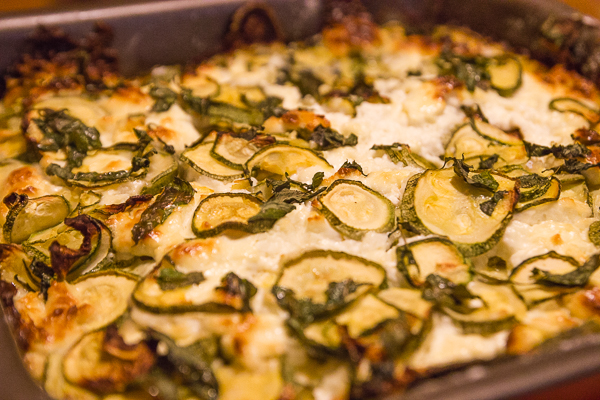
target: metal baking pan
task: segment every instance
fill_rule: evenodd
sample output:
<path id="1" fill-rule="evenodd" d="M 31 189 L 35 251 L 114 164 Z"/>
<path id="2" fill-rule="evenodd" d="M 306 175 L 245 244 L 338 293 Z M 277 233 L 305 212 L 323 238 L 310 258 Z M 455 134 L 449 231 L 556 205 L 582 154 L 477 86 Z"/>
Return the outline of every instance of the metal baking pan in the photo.
<path id="1" fill-rule="evenodd" d="M 183 63 L 220 51 L 232 14 L 245 2 L 241 0 L 171 0 L 148 2 L 104 2 L 77 8 L 0 15 L 0 75 L 17 58 L 28 35 L 39 25 L 59 26 L 74 38 L 81 37 L 90 31 L 95 21 L 104 21 L 112 27 L 115 37 L 113 46 L 119 54 L 121 72 L 128 75 L 146 71 L 154 65 Z M 364 4 L 379 23 L 397 19 L 416 31 L 423 31 L 438 23 L 451 23 L 468 26 L 478 32 L 504 42 L 548 64 L 561 62 L 600 85 L 600 21 L 577 14 L 572 8 L 553 0 L 362 0 Z M 587 335 L 564 340 L 550 349 L 519 357 L 507 357 L 487 363 L 477 363 L 418 382 L 401 395 L 395 394 L 385 398 L 389 400 L 444 399 L 492 399 L 509 398 L 600 372 L 600 335 Z M 0 400 L 46 400 L 50 399 L 29 376 L 22 364 L 5 318 L 0 318 Z M 325 7 L 325 0 L 267 0 L 276 18 L 280 22 L 281 32 L 286 41 L 302 39 L 319 31 Z M 541 26 L 551 17 L 564 22 L 568 29 L 560 47 L 551 47 L 541 34 Z"/>

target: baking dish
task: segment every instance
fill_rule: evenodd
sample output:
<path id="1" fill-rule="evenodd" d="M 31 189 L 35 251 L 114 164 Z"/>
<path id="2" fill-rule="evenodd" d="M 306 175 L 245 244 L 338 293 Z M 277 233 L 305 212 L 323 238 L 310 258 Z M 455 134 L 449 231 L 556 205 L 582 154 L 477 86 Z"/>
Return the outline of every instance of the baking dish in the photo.
<path id="1" fill-rule="evenodd" d="M 7 64 L 19 51 L 15 43 L 22 43 L 24 36 L 38 24 L 61 25 L 75 37 L 90 29 L 92 21 L 100 19 L 110 24 L 115 30 L 115 47 L 122 56 L 122 70 L 127 74 L 142 71 L 154 65 L 184 62 L 190 58 L 217 51 L 230 15 L 242 3 L 234 1 L 173 1 L 146 4 L 118 5 L 84 11 L 72 11 L 6 18 L 0 21 L 0 49 L 4 55 L 2 62 Z M 455 389 L 457 398 L 491 398 L 508 396 L 590 372 L 600 366 L 593 361 L 598 359 L 598 343 L 592 336 L 567 342 L 558 351 L 540 356 L 499 361 L 490 366 L 467 368 L 460 372 L 430 380 L 409 391 L 408 398 L 450 398 Z M 555 3 L 495 2 L 477 3 L 478 7 L 466 8 L 463 3 L 431 1 L 427 2 L 399 2 L 391 4 L 369 1 L 365 3 L 380 22 L 396 17 L 417 28 L 424 28 L 435 23 L 454 21 L 467 24 L 483 33 L 506 39 L 517 47 L 528 46 L 534 54 L 548 61 L 564 61 L 561 54 L 554 55 L 538 47 L 538 36 L 533 35 L 550 14 L 559 16 L 570 15 L 570 10 Z M 280 20 L 295 22 L 283 28 L 287 39 L 298 39 L 317 31 L 323 6 L 318 1 L 273 1 L 272 6 Z M 571 63 L 592 78 L 597 80 L 597 72 L 594 68 L 594 51 L 586 52 L 593 60 L 575 58 Z M 15 394 L 3 389 L 2 396 L 13 399 L 36 397 L 24 393 L 24 386 L 16 385 Z M 2 379 L 12 386 L 12 375 L 4 374 Z M 530 38 L 530 43 L 518 42 L 523 38 Z M 503 37 L 497 33 L 506 33 L 513 37 Z M 519 19 L 518 15 L 527 15 L 528 19 Z M 554 368 L 561 361 L 561 370 Z M 477 9 L 475 17 L 469 12 Z M 569 371 L 569 360 L 574 361 Z"/>

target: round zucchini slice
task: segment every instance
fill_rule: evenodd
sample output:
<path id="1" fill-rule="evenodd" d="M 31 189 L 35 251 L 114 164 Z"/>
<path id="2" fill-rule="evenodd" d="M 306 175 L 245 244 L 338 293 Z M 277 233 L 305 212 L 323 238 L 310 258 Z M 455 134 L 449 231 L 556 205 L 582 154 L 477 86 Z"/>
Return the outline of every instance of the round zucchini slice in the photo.
<path id="1" fill-rule="evenodd" d="M 148 171 L 144 179 L 147 183 L 147 184 L 142 191 L 142 194 L 158 194 L 162 188 L 172 181 L 177 176 L 178 170 L 178 164 L 174 158 L 169 154 L 161 152 L 158 152 L 149 157 L 149 163 Z"/>
<path id="2" fill-rule="evenodd" d="M 515 294 L 509 287 L 498 285 L 491 285 L 475 281 L 469 285 L 469 291 L 480 298 L 483 303 L 481 307 L 472 312 L 467 314 L 463 314 L 448 308 L 442 310 L 453 319 L 454 323 L 460 326 L 466 334 L 474 334 L 487 335 L 511 328 L 524 316 L 527 310 L 525 305 Z"/>
<path id="3" fill-rule="evenodd" d="M 318 199 L 321 205 L 321 211 L 333 228 L 345 236 L 358 240 L 368 231 L 383 232 L 388 232 L 394 229 L 396 220 L 394 205 L 385 197 L 369 188 L 360 182 L 351 180 L 336 180 Z"/>
<path id="4" fill-rule="evenodd" d="M 272 178 L 280 179 L 288 175 L 292 175 L 301 169 L 317 166 L 324 171 L 328 171 L 333 168 L 327 161 L 315 152 L 309 149 L 281 143 L 276 143 L 263 148 L 253 155 L 245 164 L 245 169 L 250 176 L 256 177 L 259 181 L 269 177 Z"/>
<path id="5" fill-rule="evenodd" d="M 377 297 L 386 303 L 393 306 L 402 311 L 423 320 L 429 318 L 433 304 L 430 302 L 423 299 L 421 290 L 394 287 L 382 290 L 377 295 Z"/>
<path id="6" fill-rule="evenodd" d="M 535 277 L 537 272 L 545 272 L 555 275 L 563 275 L 574 271 L 578 269 L 579 265 L 577 261 L 570 257 L 560 255 L 552 251 L 543 255 L 532 257 L 524 261 L 515 268 L 510 275 L 510 279 L 516 292 L 528 306 L 532 306 L 541 302 L 557 297 L 574 290 L 569 288 L 556 286 L 544 286 L 537 283 Z"/>
<path id="7" fill-rule="evenodd" d="M 405 144 L 395 143 L 392 145 L 376 145 L 371 148 L 373 150 L 384 150 L 391 160 L 396 164 L 400 162 L 407 166 L 415 167 L 423 169 L 435 169 L 438 167 L 416 153 L 412 152 L 409 146 Z"/>
<path id="8" fill-rule="evenodd" d="M 396 248 L 397 260 L 397 267 L 411 285 L 419 287 L 424 285 L 426 277 L 431 274 L 435 274 L 443 277 L 457 284 L 464 284 L 471 280 L 471 276 L 470 265 L 464 257 L 458 250 L 451 241 L 440 238 L 428 238 L 428 239 L 412 242 L 404 246 L 400 246 Z"/>
<path id="9" fill-rule="evenodd" d="M 561 192 L 561 185 L 560 181 L 556 177 L 552 177 L 547 184 L 540 188 L 542 193 L 537 192 L 535 196 L 525 196 L 525 199 L 521 195 L 515 209 L 516 212 L 520 212 L 532 207 L 558 200 L 560 196 Z M 532 190 L 523 192 L 526 195 L 531 194 Z"/>
<path id="10" fill-rule="evenodd" d="M 137 307 L 153 313 L 177 314 L 191 312 L 207 312 L 211 313 L 242 312 L 250 311 L 249 302 L 256 292 L 256 288 L 249 282 L 232 273 L 224 275 L 211 275 L 206 278 L 202 272 L 181 273 L 177 270 L 169 258 L 165 258 L 156 269 L 138 284 L 132 296 L 132 300 Z"/>
<path id="11" fill-rule="evenodd" d="M 86 320 L 81 322 L 82 328 L 86 331 L 91 331 L 106 326 L 119 318 L 127 310 L 132 292 L 136 286 L 139 278 L 134 275 L 116 270 L 107 270 L 93 273 L 82 276 L 72 282 L 73 288 L 70 292 L 76 299 L 78 304 L 88 304 L 93 308 L 93 312 Z"/>
<path id="12" fill-rule="evenodd" d="M 10 209 L 7 215 L 3 228 L 3 235 L 5 240 L 10 243 L 20 243 L 28 239 L 31 234 L 44 230 L 57 225 L 63 221 L 70 213 L 70 206 L 63 196 L 51 195 L 30 199 L 25 195 L 18 195 L 14 193 L 4 199 L 4 203 L 9 205 Z"/>
<path id="13" fill-rule="evenodd" d="M 126 345 L 118 335 L 113 335 L 105 330 L 100 330 L 89 333 L 81 338 L 65 355 L 62 362 L 64 376 L 67 382 L 98 393 L 122 392 L 137 378 L 146 373 L 154 364 L 154 355 L 146 344 Z M 117 329 L 109 328 L 110 332 Z"/>
<path id="14" fill-rule="evenodd" d="M 213 157 L 212 157 L 210 152 L 214 144 L 210 142 L 208 143 L 201 143 L 184 151 L 180 156 L 181 160 L 201 174 L 217 180 L 228 181 L 234 180 L 243 177 L 243 173 L 240 171 L 222 163 Z"/>
<path id="15" fill-rule="evenodd" d="M 196 236 L 200 238 L 205 238 L 218 235 L 226 230 L 234 230 L 253 233 L 256 227 L 248 222 L 250 218 L 258 214 L 261 208 L 262 202 L 257 198 L 251 195 L 242 193 L 218 193 L 210 195 L 200 202 L 194 214 L 192 222 L 192 229 Z"/>
<path id="16" fill-rule="evenodd" d="M 429 170 L 414 176 L 409 179 L 400 207 L 403 221 L 410 223 L 412 227 L 422 234 L 433 234 L 448 237 L 467 258 L 485 253 L 499 241 L 512 215 L 517 196 L 515 189 L 515 181 L 500 174 L 490 173 L 498 184 L 498 191 L 506 192 L 498 202 L 490 216 L 483 212 L 480 205 L 489 199 L 489 191 L 469 185 L 462 179 L 455 174 L 452 168 L 437 170 Z"/>
<path id="17" fill-rule="evenodd" d="M 464 158 L 467 163 L 475 165 L 481 156 L 487 156 L 498 155 L 499 159 L 494 166 L 498 167 L 503 165 L 522 164 L 528 160 L 527 151 L 522 141 L 487 123 L 477 120 L 472 120 L 473 122 L 462 125 L 454 132 L 446 148 L 445 153 L 446 157 Z"/>
<path id="18" fill-rule="evenodd" d="M 576 99 L 567 97 L 560 98 L 554 99 L 549 103 L 549 108 L 556 111 L 563 112 L 569 112 L 574 113 L 580 115 L 584 118 L 593 126 L 600 123 L 600 111 L 589 106 L 585 104 L 581 101 Z"/>
<path id="19" fill-rule="evenodd" d="M 520 62 L 517 58 L 510 56 L 503 56 L 491 59 L 487 66 L 487 71 L 490 77 L 490 83 L 493 89 L 495 89 L 502 97 L 510 97 L 522 84 L 522 66 Z"/>
<path id="20" fill-rule="evenodd" d="M 211 156 L 229 167 L 239 170 L 243 170 L 245 164 L 259 149 L 275 142 L 274 136 L 258 135 L 251 140 L 236 136 L 230 133 L 219 133 L 210 152 Z"/>
<path id="21" fill-rule="evenodd" d="M 282 306 L 285 295 L 290 295 L 298 301 L 309 301 L 313 306 L 313 318 L 328 314 L 345 306 L 363 294 L 372 289 L 383 288 L 386 284 L 386 274 L 382 266 L 366 259 L 341 252 L 322 250 L 312 250 L 283 264 L 280 276 L 274 288 L 278 300 Z"/>

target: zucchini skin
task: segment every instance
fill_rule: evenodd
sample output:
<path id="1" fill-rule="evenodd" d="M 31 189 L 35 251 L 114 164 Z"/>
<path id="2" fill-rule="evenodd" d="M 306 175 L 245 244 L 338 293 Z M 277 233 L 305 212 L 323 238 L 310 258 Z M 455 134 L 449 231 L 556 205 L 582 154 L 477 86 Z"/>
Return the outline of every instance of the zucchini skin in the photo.
<path id="1" fill-rule="evenodd" d="M 242 193 L 216 193 L 208 196 L 199 203 L 194 213 L 192 225 L 192 229 L 195 235 L 199 238 L 207 238 L 219 235 L 220 234 L 227 230 L 234 230 L 249 233 L 257 233 L 267 230 L 257 224 L 247 223 L 249 222 L 244 223 L 236 221 L 228 221 L 221 223 L 217 226 L 210 229 L 200 229 L 195 222 L 197 214 L 200 212 L 202 205 L 220 197 L 225 198 L 241 198 L 254 204 L 260 207 L 264 203 L 253 195 Z"/>
<path id="2" fill-rule="evenodd" d="M 367 232 L 372 231 L 381 233 L 391 231 L 395 228 L 396 224 L 395 210 L 394 206 L 389 200 L 379 193 L 371 189 L 359 181 L 341 179 L 335 181 L 332 185 L 319 196 L 318 200 L 321 206 L 321 211 L 332 227 L 343 235 L 355 240 L 360 240 Z M 387 223 L 377 229 L 361 229 L 350 226 L 341 221 L 339 217 L 326 206 L 323 199 L 329 193 L 337 186 L 342 184 L 355 185 L 371 194 L 384 202 L 389 216 Z"/>

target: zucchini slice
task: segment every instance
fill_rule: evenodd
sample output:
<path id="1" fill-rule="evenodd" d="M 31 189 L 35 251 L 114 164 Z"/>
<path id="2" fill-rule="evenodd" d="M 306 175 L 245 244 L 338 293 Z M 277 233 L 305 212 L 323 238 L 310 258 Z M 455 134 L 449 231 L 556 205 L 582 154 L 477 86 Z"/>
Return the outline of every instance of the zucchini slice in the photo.
<path id="1" fill-rule="evenodd" d="M 565 97 L 553 99 L 549 104 L 549 108 L 556 111 L 563 112 L 570 112 L 575 113 L 581 116 L 589 122 L 591 126 L 594 126 L 600 122 L 600 111 L 589 106 L 585 104 L 581 101 L 573 98 Z"/>
<path id="2" fill-rule="evenodd" d="M 552 177 L 547 185 L 541 188 L 543 191 L 544 187 L 546 190 L 536 196 L 527 196 L 523 202 L 522 197 L 520 197 L 515 209 L 516 212 L 520 212 L 532 207 L 558 200 L 560 196 L 561 192 L 561 185 L 560 181 L 556 177 Z M 528 194 L 532 191 L 529 191 L 524 194 Z"/>
<path id="3" fill-rule="evenodd" d="M 255 177 L 260 181 L 266 178 L 270 178 L 281 179 L 287 175 L 292 175 L 301 169 L 317 166 L 323 171 L 328 171 L 333 168 L 325 159 L 315 152 L 309 149 L 281 143 L 276 143 L 263 148 L 253 155 L 245 164 L 245 169 L 249 175 Z"/>
<path id="4" fill-rule="evenodd" d="M 388 232 L 394 229 L 396 220 L 394 205 L 385 197 L 357 181 L 341 179 L 334 182 L 318 199 L 321 205 L 321 211 L 333 228 L 345 236 L 358 240 L 368 231 L 383 232 Z"/>
<path id="5" fill-rule="evenodd" d="M 368 294 L 355 301 L 352 305 L 336 316 L 326 320 L 312 323 L 303 328 L 300 336 L 309 345 L 318 348 L 323 348 L 331 352 L 337 352 L 341 350 L 343 346 L 343 333 L 345 330 L 350 338 L 355 339 L 369 334 L 388 321 L 400 318 L 403 314 L 398 309 L 384 302 L 372 294 Z"/>
<path id="6" fill-rule="evenodd" d="M 98 393 L 122 392 L 137 378 L 147 373 L 154 364 L 155 358 L 152 352 L 144 342 L 136 345 L 126 345 L 116 331 L 116 327 L 109 327 L 109 331 L 105 330 L 94 331 L 83 336 L 65 355 L 62 361 L 62 369 L 65 380 L 70 383 Z"/>
<path id="7" fill-rule="evenodd" d="M 409 179 L 400 207 L 403 221 L 407 222 L 417 231 L 422 234 L 433 234 L 448 237 L 467 258 L 485 253 L 499 241 L 512 215 L 517 196 L 515 188 L 515 181 L 502 175 L 495 173 L 490 173 L 498 184 L 498 191 L 506 192 L 496 205 L 490 216 L 484 213 L 480 207 L 483 202 L 488 201 L 489 191 L 469 185 L 456 175 L 452 168 L 437 170 L 428 170 Z"/>
<path id="8" fill-rule="evenodd" d="M 84 237 L 81 232 L 73 228 L 66 226 L 64 223 L 56 227 L 51 228 L 33 235 L 27 241 L 23 243 L 24 249 L 32 258 L 36 258 L 49 265 L 51 264 L 51 256 L 50 247 L 55 241 L 59 244 L 73 250 L 81 248 L 84 241 Z M 108 260 L 112 249 L 112 236 L 110 230 L 103 224 L 99 221 L 94 219 L 93 222 L 99 227 L 92 235 L 90 239 L 91 243 L 89 252 L 80 256 L 73 264 L 66 276 L 67 281 L 72 281 L 85 274 L 98 269 Z M 35 277 L 34 273 L 30 273 L 30 276 Z"/>
<path id="9" fill-rule="evenodd" d="M 14 193 L 4 199 L 4 203 L 10 206 L 3 228 L 3 235 L 5 240 L 10 243 L 20 243 L 28 239 L 31 234 L 44 230 L 57 225 L 63 221 L 70 213 L 70 206 L 63 196 L 51 195 L 30 199 L 25 195 L 18 195 Z"/>
<path id="10" fill-rule="evenodd" d="M 491 59 L 487 66 L 487 71 L 489 75 L 492 88 L 496 90 L 502 97 L 510 97 L 522 84 L 522 66 L 520 62 L 517 58 L 509 56 L 502 56 Z"/>
<path id="11" fill-rule="evenodd" d="M 405 246 L 400 246 L 396 248 L 397 260 L 397 267 L 411 285 L 418 287 L 424 286 L 426 277 L 431 274 L 435 274 L 443 277 L 457 284 L 465 284 L 471 280 L 471 276 L 470 265 L 464 257 L 458 250 L 451 241 L 441 238 L 430 238 L 410 243 Z"/>
<path id="12" fill-rule="evenodd" d="M 146 174 L 149 163 L 147 158 L 140 156 L 140 152 L 137 145 L 125 143 L 121 143 L 108 148 L 88 151 L 87 155 L 82 161 L 81 165 L 68 171 L 64 169 L 60 173 L 55 163 L 48 168 L 47 173 L 51 175 L 56 175 L 62 178 L 71 185 L 86 188 L 93 188 L 111 185 L 132 179 L 140 177 Z"/>
<path id="13" fill-rule="evenodd" d="M 454 322 L 462 328 L 465 334 L 473 334 L 487 335 L 511 328 L 525 315 L 526 311 L 525 305 L 515 294 L 509 287 L 497 285 L 491 285 L 475 281 L 469 285 L 469 291 L 480 298 L 483 304 L 481 307 L 470 313 L 463 314 L 448 308 L 444 308 L 443 312 L 450 316 Z"/>
<path id="14" fill-rule="evenodd" d="M 464 158 L 466 163 L 474 164 L 477 169 L 477 161 L 483 156 L 489 156 L 498 155 L 500 160 L 495 163 L 496 168 L 504 165 L 521 164 L 528 160 L 527 152 L 525 146 L 521 140 L 485 122 L 474 119 L 469 123 L 465 124 L 457 128 L 453 134 L 446 148 L 445 153 L 446 157 Z"/>
<path id="15" fill-rule="evenodd" d="M 421 290 L 394 287 L 382 290 L 377 295 L 378 298 L 404 312 L 412 315 L 423 320 L 429 318 L 433 304 L 430 302 L 423 299 Z"/>
<path id="16" fill-rule="evenodd" d="M 217 193 L 210 195 L 200 202 L 195 211 L 192 222 L 192 229 L 196 236 L 200 238 L 205 238 L 218 235 L 226 230 L 234 230 L 253 233 L 256 228 L 255 224 L 250 224 L 248 220 L 259 213 L 262 203 L 259 199 L 249 194 L 239 193 Z"/>
<path id="17" fill-rule="evenodd" d="M 281 273 L 273 289 L 279 304 L 290 311 L 290 304 L 293 304 L 293 300 L 307 302 L 313 306 L 299 311 L 311 313 L 309 320 L 328 315 L 344 307 L 363 294 L 372 289 L 382 288 L 386 286 L 386 273 L 382 266 L 366 259 L 341 252 L 324 250 L 312 250 L 283 264 Z M 291 315 L 296 318 L 305 316 Z"/>
<path id="18" fill-rule="evenodd" d="M 510 275 L 510 279 L 516 292 L 528 306 L 532 306 L 541 302 L 560 296 L 573 290 L 565 287 L 554 287 L 544 286 L 536 283 L 535 274 L 537 270 L 546 272 L 555 275 L 563 275 L 574 271 L 579 268 L 578 262 L 574 259 L 570 257 L 560 255 L 553 251 L 542 255 L 532 257 L 524 261 L 515 268 Z"/>
<path id="19" fill-rule="evenodd" d="M 243 173 L 237 169 L 235 169 L 217 160 L 211 156 L 211 150 L 213 147 L 213 143 L 201 143 L 184 151 L 179 158 L 186 163 L 196 171 L 211 178 L 224 181 L 230 181 L 243 177 Z"/>
<path id="20" fill-rule="evenodd" d="M 262 146 L 257 145 L 261 142 L 253 140 L 247 140 L 241 137 L 236 137 L 229 133 L 219 133 L 210 152 L 211 156 L 229 167 L 239 170 L 244 170 L 244 165 Z"/>
<path id="21" fill-rule="evenodd" d="M 405 144 L 395 143 L 391 145 L 376 145 L 371 148 L 371 150 L 384 150 L 394 164 L 400 163 L 400 162 L 407 166 L 415 167 L 423 169 L 434 169 L 438 168 L 434 164 L 417 154 L 411 151 L 409 146 Z"/>
<path id="22" fill-rule="evenodd" d="M 191 312 L 226 313 L 231 312 L 245 312 L 250 311 L 249 302 L 256 292 L 254 285 L 232 273 L 225 275 L 212 275 L 205 278 L 202 272 L 195 272 L 184 274 L 176 270 L 171 260 L 166 257 L 156 269 L 137 285 L 132 297 L 134 304 L 141 309 L 154 313 L 177 314 Z"/>

